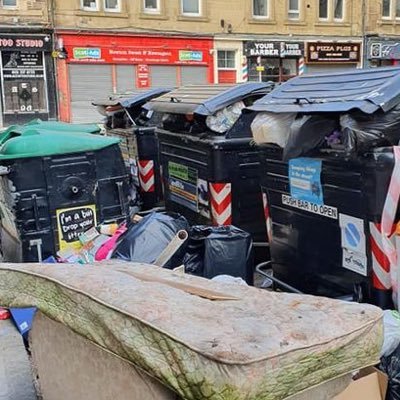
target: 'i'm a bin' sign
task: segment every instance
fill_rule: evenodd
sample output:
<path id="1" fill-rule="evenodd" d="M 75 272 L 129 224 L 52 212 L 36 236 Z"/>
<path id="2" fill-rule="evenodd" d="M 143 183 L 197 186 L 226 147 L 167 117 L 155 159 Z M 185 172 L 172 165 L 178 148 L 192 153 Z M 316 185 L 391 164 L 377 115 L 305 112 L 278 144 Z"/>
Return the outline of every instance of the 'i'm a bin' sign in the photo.
<path id="1" fill-rule="evenodd" d="M 97 225 L 96 214 L 96 205 L 86 205 L 84 206 L 61 209 L 57 210 L 56 214 L 57 218 L 57 225 L 60 250 L 75 249 L 79 249 L 80 247 L 79 237 L 81 234 Z"/>

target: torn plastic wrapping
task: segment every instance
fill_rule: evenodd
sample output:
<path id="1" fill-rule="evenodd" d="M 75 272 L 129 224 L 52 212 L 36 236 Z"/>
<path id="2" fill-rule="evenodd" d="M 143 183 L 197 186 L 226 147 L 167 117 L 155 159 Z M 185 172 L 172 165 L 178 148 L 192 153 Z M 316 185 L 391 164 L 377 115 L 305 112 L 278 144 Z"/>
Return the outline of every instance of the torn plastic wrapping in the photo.
<path id="1" fill-rule="evenodd" d="M 258 144 L 276 144 L 283 148 L 286 146 L 290 132 L 290 128 L 296 117 L 296 113 L 274 113 L 264 112 L 257 115 L 254 119 L 251 125 L 251 128 L 254 140 Z"/>
<path id="2" fill-rule="evenodd" d="M 121 236 L 113 253 L 112 258 L 116 259 L 153 264 L 177 233 L 181 230 L 188 230 L 189 226 L 187 220 L 182 216 L 177 214 L 157 213 L 151 213 L 135 225 L 129 226 L 127 231 Z M 165 266 L 167 268 L 174 268 L 181 265 L 185 250 L 184 245 L 178 251 L 168 262 Z"/>
<path id="3" fill-rule="evenodd" d="M 398 145 L 400 138 L 400 104 L 389 111 L 385 113 L 380 110 L 372 114 L 366 114 L 359 111 L 355 111 L 351 113 L 341 115 L 340 119 L 340 123 L 342 131 L 342 138 L 345 150 L 349 153 L 361 153 L 369 150 L 373 148 L 394 145 Z"/>
<path id="4" fill-rule="evenodd" d="M 339 128 L 339 120 L 338 116 L 326 115 L 305 115 L 298 118 L 291 124 L 289 136 L 283 152 L 283 157 L 284 161 L 288 161 L 289 159 L 304 156 L 310 156 L 314 152 L 323 147 L 326 142 L 326 138 L 328 137 Z"/>
<path id="5" fill-rule="evenodd" d="M 221 226 L 217 227 L 205 226 L 193 226 L 190 231 L 190 237 L 183 263 L 184 263 L 186 272 L 192 274 L 210 279 L 219 275 L 226 275 L 241 278 L 249 284 L 253 284 L 253 263 L 252 240 L 250 234 L 234 226 Z"/>
<path id="6" fill-rule="evenodd" d="M 222 134 L 226 132 L 233 126 L 240 116 L 242 111 L 245 107 L 245 104 L 241 101 L 239 101 L 230 106 L 227 107 L 217 112 L 213 115 L 207 117 L 206 120 L 207 127 L 214 132 Z"/>

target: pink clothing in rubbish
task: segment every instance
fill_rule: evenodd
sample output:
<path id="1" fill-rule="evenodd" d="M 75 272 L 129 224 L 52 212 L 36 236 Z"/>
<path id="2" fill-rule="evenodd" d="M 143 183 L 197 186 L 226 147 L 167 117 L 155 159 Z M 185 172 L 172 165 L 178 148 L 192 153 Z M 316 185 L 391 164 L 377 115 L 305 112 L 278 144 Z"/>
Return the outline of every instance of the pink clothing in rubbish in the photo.
<path id="1" fill-rule="evenodd" d="M 119 238 L 127 229 L 126 224 L 122 224 L 117 230 L 113 236 L 100 247 L 95 256 L 95 261 L 100 261 L 109 259 L 114 249 Z"/>

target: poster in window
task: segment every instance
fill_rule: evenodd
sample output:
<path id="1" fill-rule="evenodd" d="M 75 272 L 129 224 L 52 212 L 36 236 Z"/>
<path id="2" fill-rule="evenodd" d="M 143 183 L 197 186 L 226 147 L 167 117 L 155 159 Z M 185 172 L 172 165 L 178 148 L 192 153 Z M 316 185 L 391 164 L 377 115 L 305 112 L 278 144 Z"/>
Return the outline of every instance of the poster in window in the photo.
<path id="1" fill-rule="evenodd" d="M 2 71 L 2 79 L 4 94 L 4 113 L 26 113 L 47 112 L 47 97 L 45 81 L 45 72 L 43 56 L 43 52 L 19 51 L 1 51 Z"/>

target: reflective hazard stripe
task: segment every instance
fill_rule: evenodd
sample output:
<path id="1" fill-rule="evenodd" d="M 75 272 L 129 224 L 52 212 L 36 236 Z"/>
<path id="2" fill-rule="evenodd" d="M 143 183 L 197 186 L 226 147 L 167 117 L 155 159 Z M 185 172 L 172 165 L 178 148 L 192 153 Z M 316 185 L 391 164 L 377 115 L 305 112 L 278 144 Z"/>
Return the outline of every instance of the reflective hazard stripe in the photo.
<path id="1" fill-rule="evenodd" d="M 156 191 L 155 190 L 155 182 L 154 165 L 154 161 L 152 160 L 139 160 L 138 162 L 139 176 L 140 187 L 142 191 L 147 193 Z"/>
<path id="2" fill-rule="evenodd" d="M 264 214 L 265 218 L 267 233 L 268 241 L 271 242 L 272 240 L 272 220 L 270 214 L 269 206 L 268 203 L 268 199 L 266 193 L 262 193 L 263 201 Z"/>
<path id="3" fill-rule="evenodd" d="M 381 227 L 382 241 L 384 253 L 387 255 L 392 265 L 397 265 L 397 254 L 395 245 L 391 239 L 390 241 L 390 236 L 392 233 L 393 227 L 400 198 L 400 146 L 393 146 L 393 152 L 395 161 L 395 165 L 392 174 L 382 214 Z"/>
<path id="4" fill-rule="evenodd" d="M 213 219 L 213 223 L 217 225 L 232 225 L 232 204 L 231 183 L 210 183 L 211 205 L 211 211 Z"/>
<path id="5" fill-rule="evenodd" d="M 391 268 L 391 264 L 390 260 L 385 253 L 382 238 L 381 228 L 379 224 L 371 223 L 370 224 L 370 237 L 372 257 L 372 271 L 373 285 L 375 289 L 384 290 L 390 290 L 392 285 L 391 284 L 391 277 L 390 272 Z M 391 230 L 393 232 L 393 226 Z M 393 241 L 393 235 L 391 241 Z"/>

